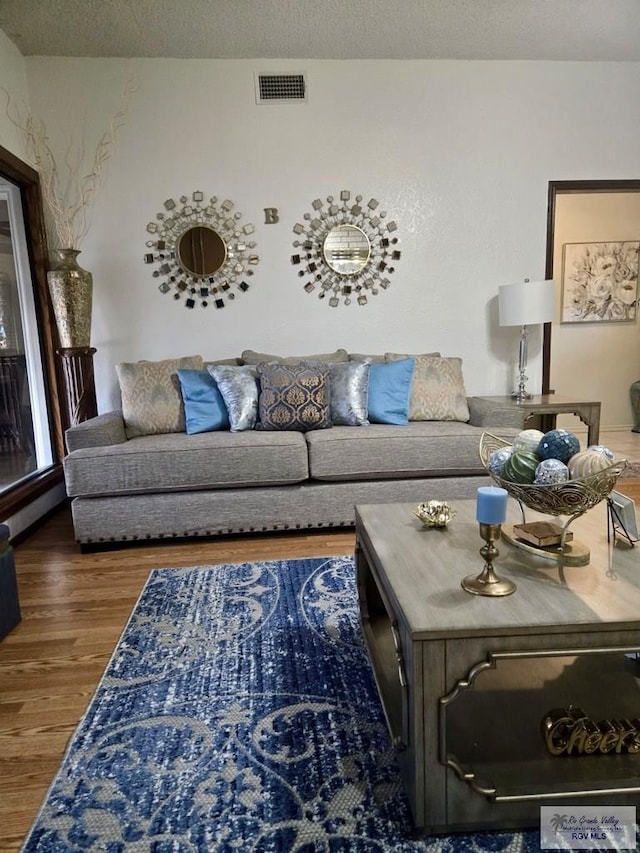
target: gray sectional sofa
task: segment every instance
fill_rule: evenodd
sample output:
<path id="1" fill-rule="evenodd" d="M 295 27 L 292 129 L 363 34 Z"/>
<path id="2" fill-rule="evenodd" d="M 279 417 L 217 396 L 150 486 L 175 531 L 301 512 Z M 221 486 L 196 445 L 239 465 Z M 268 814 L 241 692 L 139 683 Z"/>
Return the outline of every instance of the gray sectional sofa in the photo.
<path id="1" fill-rule="evenodd" d="M 430 499 L 451 500 L 474 497 L 477 486 L 489 483 L 480 461 L 478 447 L 484 429 L 509 438 L 524 425 L 514 407 L 496 408 L 481 398 L 468 397 L 469 421 L 416 421 L 403 425 L 338 426 L 307 432 L 249 430 L 242 432 L 218 431 L 189 435 L 184 432 L 128 437 L 124 418 L 120 410 L 104 414 L 68 429 L 66 436 L 68 454 L 64 461 L 66 488 L 71 500 L 75 537 L 82 546 L 99 547 L 114 542 L 329 527 L 354 525 L 354 504 L 399 501 L 418 502 Z"/>

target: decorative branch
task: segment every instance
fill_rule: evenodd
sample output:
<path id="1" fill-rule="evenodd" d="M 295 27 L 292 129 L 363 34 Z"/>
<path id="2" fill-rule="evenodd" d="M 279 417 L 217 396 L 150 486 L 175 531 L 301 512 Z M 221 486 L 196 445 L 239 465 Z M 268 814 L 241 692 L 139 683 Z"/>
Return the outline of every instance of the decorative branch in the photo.
<path id="1" fill-rule="evenodd" d="M 113 117 L 107 129 L 99 139 L 89 171 L 83 174 L 86 157 L 84 125 L 80 140 L 76 144 L 70 139 L 62 161 L 64 168 L 59 168 L 44 122 L 29 113 L 23 114 L 14 103 L 6 89 L 0 87 L 7 99 L 5 110 L 7 117 L 20 132 L 27 151 L 39 173 L 42 193 L 46 208 L 45 217 L 48 232 L 53 248 L 79 248 L 91 225 L 91 215 L 96 196 L 104 180 L 106 167 L 113 153 L 118 131 L 127 122 L 131 97 L 135 87 L 131 76 L 123 88 L 120 107 Z"/>

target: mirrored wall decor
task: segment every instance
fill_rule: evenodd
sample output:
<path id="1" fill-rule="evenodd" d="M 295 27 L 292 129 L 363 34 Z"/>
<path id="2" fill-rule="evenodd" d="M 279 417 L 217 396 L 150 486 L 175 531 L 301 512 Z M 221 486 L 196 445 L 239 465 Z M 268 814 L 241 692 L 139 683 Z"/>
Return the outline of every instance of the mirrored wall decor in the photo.
<path id="1" fill-rule="evenodd" d="M 202 191 L 194 191 L 190 198 L 182 195 L 178 202 L 168 198 L 164 203 L 164 211 L 157 213 L 156 220 L 149 223 L 146 230 L 152 237 L 145 242 L 148 250 L 144 257 L 145 263 L 157 265 L 152 276 L 161 280 L 158 286 L 161 293 L 172 293 L 175 300 L 183 300 L 186 308 L 194 308 L 198 302 L 203 308 L 211 305 L 219 309 L 235 298 L 237 292 L 246 292 L 249 288 L 248 280 L 254 273 L 253 267 L 259 262 L 255 242 L 248 239 L 255 229 L 252 224 L 241 224 L 242 214 L 233 210 L 233 202 L 212 197 L 207 202 Z"/>
<path id="2" fill-rule="evenodd" d="M 332 196 L 327 196 L 326 203 L 319 198 L 312 202 L 312 212 L 304 214 L 304 223 L 296 223 L 293 230 L 297 237 L 293 244 L 296 252 L 291 259 L 293 264 L 299 266 L 298 276 L 304 280 L 304 290 L 309 293 L 316 293 L 319 299 L 326 300 L 331 307 L 337 307 L 341 301 L 346 305 L 356 302 L 361 306 L 367 304 L 368 298 L 389 287 L 389 278 L 401 256 L 398 246 L 398 238 L 393 234 L 397 229 L 396 223 L 387 220 L 385 211 L 378 211 L 379 201 L 372 198 L 364 205 L 361 194 L 352 199 L 350 190 L 343 190 L 337 200 Z"/>

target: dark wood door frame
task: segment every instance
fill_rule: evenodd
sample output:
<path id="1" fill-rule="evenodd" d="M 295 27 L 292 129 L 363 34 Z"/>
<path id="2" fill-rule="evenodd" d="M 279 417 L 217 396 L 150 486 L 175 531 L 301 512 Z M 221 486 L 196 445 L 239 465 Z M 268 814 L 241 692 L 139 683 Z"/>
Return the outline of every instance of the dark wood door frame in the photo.
<path id="1" fill-rule="evenodd" d="M 55 356 L 57 344 L 57 333 L 45 274 L 49 263 L 39 176 L 35 170 L 8 150 L 0 146 L 0 175 L 19 187 L 21 196 L 30 270 L 34 291 L 35 308 L 41 343 L 45 388 L 49 403 L 49 421 L 52 442 L 53 464 L 32 474 L 0 496 L 0 519 L 6 518 L 29 504 L 56 485 L 63 481 L 62 460 L 64 453 L 63 423 L 61 416 L 61 379 Z"/>
<path id="2" fill-rule="evenodd" d="M 582 180 L 550 181 L 548 191 L 545 279 L 553 279 L 553 269 L 555 230 L 555 212 L 557 195 L 571 193 L 583 193 L 640 192 L 640 180 L 636 179 L 628 180 Z M 553 393 L 550 384 L 551 356 L 551 323 L 546 323 L 543 328 L 542 373 L 542 394 Z"/>

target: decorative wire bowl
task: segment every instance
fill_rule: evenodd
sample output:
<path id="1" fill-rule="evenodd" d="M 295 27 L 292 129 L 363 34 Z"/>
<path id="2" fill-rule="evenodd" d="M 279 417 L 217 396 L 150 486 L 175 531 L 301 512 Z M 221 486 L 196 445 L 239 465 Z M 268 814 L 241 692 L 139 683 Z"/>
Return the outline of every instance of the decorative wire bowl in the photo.
<path id="1" fill-rule="evenodd" d="M 576 518 L 603 500 L 609 495 L 627 464 L 626 460 L 616 460 L 608 467 L 585 478 L 570 480 L 562 483 L 545 485 L 515 483 L 502 479 L 487 468 L 490 455 L 497 449 L 512 447 L 510 443 L 490 433 L 486 432 L 481 435 L 479 451 L 481 460 L 492 480 L 519 502 L 524 517 L 523 505 L 535 511 L 554 516 L 567 515 Z"/>

